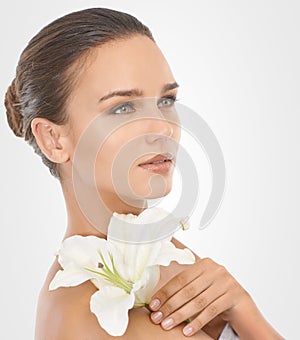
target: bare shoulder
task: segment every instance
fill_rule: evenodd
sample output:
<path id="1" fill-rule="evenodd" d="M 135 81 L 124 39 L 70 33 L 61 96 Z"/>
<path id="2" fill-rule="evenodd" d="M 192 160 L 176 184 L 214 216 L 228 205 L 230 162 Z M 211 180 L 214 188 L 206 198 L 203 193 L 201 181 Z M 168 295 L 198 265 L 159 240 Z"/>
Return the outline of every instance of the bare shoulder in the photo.
<path id="1" fill-rule="evenodd" d="M 56 261 L 51 268 L 40 293 L 39 298 L 36 316 L 36 323 L 35 340 L 67 340 L 71 339 L 78 340 L 84 339 L 88 340 L 101 339 L 106 339 L 104 330 L 102 335 L 96 317 L 89 311 L 89 302 L 91 295 L 97 290 L 89 281 L 76 287 L 60 288 L 53 291 L 48 290 L 49 284 L 56 273 L 60 268 Z M 88 334 L 87 330 L 91 330 L 92 336 Z"/>
<path id="2" fill-rule="evenodd" d="M 75 287 L 62 288 L 52 291 L 48 291 L 49 284 L 57 270 L 60 269 L 58 264 L 54 263 L 50 270 L 44 286 L 40 293 L 37 312 L 35 340 L 88 340 L 115 339 L 115 337 L 109 336 L 100 326 L 94 314 L 91 313 L 89 304 L 91 295 L 97 290 L 92 283 L 88 282 Z M 187 339 L 182 333 L 183 325 L 179 325 L 170 331 L 165 331 L 159 326 L 152 323 L 149 315 L 149 311 L 143 308 L 134 309 L 129 312 L 129 324 L 126 332 L 123 337 L 117 337 L 124 340 L 139 339 L 149 340 L 154 338 L 163 339 Z M 213 339 L 203 332 L 200 332 L 190 338 L 204 340 Z"/>

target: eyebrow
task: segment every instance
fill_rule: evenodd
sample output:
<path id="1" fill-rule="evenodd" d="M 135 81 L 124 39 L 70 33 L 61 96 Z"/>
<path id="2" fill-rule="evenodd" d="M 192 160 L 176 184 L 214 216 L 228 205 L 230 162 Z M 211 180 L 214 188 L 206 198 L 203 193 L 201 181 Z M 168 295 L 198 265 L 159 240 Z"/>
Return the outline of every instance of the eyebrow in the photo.
<path id="1" fill-rule="evenodd" d="M 139 97 L 143 96 L 143 91 L 142 91 L 138 89 L 131 89 L 129 90 L 118 90 L 110 92 L 102 97 L 100 98 L 99 102 L 102 102 L 110 98 L 117 96 L 135 97 Z M 164 93 L 168 91 L 179 87 L 178 83 L 176 82 L 172 83 L 169 83 L 164 85 L 162 89 L 161 93 Z"/>

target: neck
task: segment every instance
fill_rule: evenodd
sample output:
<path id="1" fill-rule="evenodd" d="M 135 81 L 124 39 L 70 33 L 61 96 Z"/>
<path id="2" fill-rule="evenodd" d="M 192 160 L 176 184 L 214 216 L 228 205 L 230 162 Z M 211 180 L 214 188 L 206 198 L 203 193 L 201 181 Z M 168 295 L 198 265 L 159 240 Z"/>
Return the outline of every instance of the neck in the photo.
<path id="1" fill-rule="evenodd" d="M 103 238 L 106 238 L 108 225 L 113 212 L 116 212 L 120 214 L 127 214 L 131 213 L 135 215 L 138 215 L 147 208 L 147 200 L 128 200 L 127 198 L 125 203 L 115 192 L 101 192 L 101 199 L 92 199 L 84 195 L 85 196 L 82 202 L 87 202 L 87 204 L 80 204 L 76 195 L 71 181 L 61 181 L 62 190 L 65 200 L 67 212 L 67 227 L 64 239 L 73 235 L 84 235 L 82 236 L 93 235 Z"/>

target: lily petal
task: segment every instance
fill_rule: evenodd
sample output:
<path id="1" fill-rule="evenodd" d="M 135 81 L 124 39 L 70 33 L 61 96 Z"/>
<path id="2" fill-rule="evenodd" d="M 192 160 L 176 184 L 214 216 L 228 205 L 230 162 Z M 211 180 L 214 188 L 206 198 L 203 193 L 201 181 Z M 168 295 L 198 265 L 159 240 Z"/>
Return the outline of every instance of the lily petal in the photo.
<path id="1" fill-rule="evenodd" d="M 188 249 L 187 248 L 183 249 L 179 249 L 175 247 L 175 245 L 171 242 L 167 241 L 162 243 L 159 254 L 158 255 L 154 260 L 151 265 L 160 265 L 167 266 L 169 265 L 171 261 L 176 261 L 180 264 L 191 264 L 195 263 L 195 257 L 193 253 Z"/>
<path id="2" fill-rule="evenodd" d="M 140 280 L 146 267 L 153 263 L 153 262 L 158 255 L 161 247 L 161 243 L 157 242 L 145 244 L 137 244 L 123 243 L 116 241 L 109 240 L 109 244 L 110 250 L 113 255 L 115 264 L 118 271 L 122 277 L 131 282 L 135 282 Z"/>
<path id="3" fill-rule="evenodd" d="M 120 336 L 124 334 L 127 328 L 129 319 L 128 314 L 128 310 L 132 308 L 134 304 L 134 293 L 128 294 L 122 289 L 114 286 L 107 285 L 92 295 L 90 302 L 90 307 L 91 311 L 95 314 L 101 327 L 109 334 L 113 336 Z"/>
<path id="4" fill-rule="evenodd" d="M 92 278 L 94 278 L 94 274 L 77 267 L 71 264 L 72 265 L 67 266 L 64 270 L 60 270 L 56 273 L 49 286 L 49 290 L 54 290 L 58 288 L 59 287 L 71 287 L 76 286 Z"/>
<path id="5" fill-rule="evenodd" d="M 137 244 L 161 241 L 168 239 L 170 240 L 175 231 L 180 227 L 180 219 L 164 209 L 157 207 L 146 209 L 137 216 L 132 214 L 119 214 L 114 211 L 108 226 L 108 235 L 107 240 L 111 239 L 125 243 Z"/>
<path id="6" fill-rule="evenodd" d="M 145 305 L 145 303 L 149 303 L 153 294 L 154 289 L 156 286 L 158 282 L 160 277 L 160 273 L 159 266 L 150 266 L 152 267 L 147 267 L 144 272 L 143 276 L 141 280 L 141 286 L 135 293 L 135 302 L 134 307 L 140 307 Z"/>
<path id="7" fill-rule="evenodd" d="M 107 252 L 107 240 L 103 239 L 93 236 L 86 236 L 74 235 L 64 240 L 60 249 L 58 252 L 59 258 L 59 262 L 64 269 L 71 264 L 75 264 L 80 267 L 96 268 L 100 260 L 99 251 L 101 251 L 105 256 Z"/>
<path id="8" fill-rule="evenodd" d="M 138 215 L 136 219 L 136 223 L 151 223 L 160 221 L 160 220 L 169 215 L 171 213 L 162 208 L 155 206 L 157 207 L 148 208 L 144 210 Z"/>

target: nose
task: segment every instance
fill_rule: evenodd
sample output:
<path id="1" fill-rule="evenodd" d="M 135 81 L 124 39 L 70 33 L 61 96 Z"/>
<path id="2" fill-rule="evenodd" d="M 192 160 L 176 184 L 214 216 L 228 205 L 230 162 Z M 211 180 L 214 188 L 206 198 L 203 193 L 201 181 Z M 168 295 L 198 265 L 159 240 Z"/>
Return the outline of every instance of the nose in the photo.
<path id="1" fill-rule="evenodd" d="M 158 140 L 171 138 L 174 135 L 174 131 L 171 123 L 165 119 L 161 118 L 155 118 L 148 120 L 147 124 L 146 122 L 145 122 L 148 126 L 146 137 L 146 140 L 148 143 L 152 143 Z"/>

